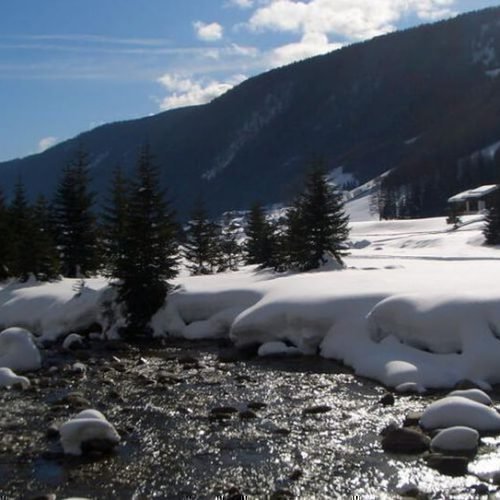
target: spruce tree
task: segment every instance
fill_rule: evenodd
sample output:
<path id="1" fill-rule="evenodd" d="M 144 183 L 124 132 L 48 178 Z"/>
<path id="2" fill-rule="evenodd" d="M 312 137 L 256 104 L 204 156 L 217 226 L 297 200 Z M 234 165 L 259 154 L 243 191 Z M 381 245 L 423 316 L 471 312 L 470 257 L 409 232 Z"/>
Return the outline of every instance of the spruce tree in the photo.
<path id="1" fill-rule="evenodd" d="M 65 167 L 54 200 L 55 218 L 58 244 L 61 255 L 61 265 L 63 274 L 68 277 L 75 277 L 86 276 L 96 271 L 98 267 L 98 248 L 96 222 L 93 212 L 94 195 L 89 191 L 89 170 L 88 155 L 80 148 L 76 153 L 72 162 Z"/>
<path id="2" fill-rule="evenodd" d="M 34 225 L 31 208 L 27 202 L 23 182 L 19 179 L 15 187 L 14 197 L 9 208 L 9 224 L 12 235 L 15 235 L 12 242 L 11 267 L 12 276 L 16 277 L 22 281 L 26 281 L 34 269 L 33 255 L 32 248 L 34 236 Z"/>
<path id="3" fill-rule="evenodd" d="M 186 240 L 184 244 L 183 256 L 188 262 L 187 266 L 192 275 L 210 274 L 215 271 L 217 264 L 219 251 L 217 233 L 218 228 L 216 224 L 209 220 L 203 201 L 200 198 L 197 202 L 193 210 L 185 232 Z"/>
<path id="4" fill-rule="evenodd" d="M 263 268 L 268 267 L 275 267 L 275 244 L 274 231 L 272 226 L 267 219 L 262 205 L 258 204 L 254 204 L 251 209 L 249 215 L 246 230 L 247 241 L 245 246 L 246 254 L 246 264 L 256 264 Z"/>
<path id="5" fill-rule="evenodd" d="M 144 146 L 139 156 L 135 177 L 131 182 L 126 213 L 124 257 L 117 260 L 115 275 L 119 301 L 125 305 L 127 326 L 124 332 L 129 337 L 147 334 L 148 324 L 153 314 L 163 305 L 169 285 L 168 281 L 176 275 L 176 261 L 177 245 L 175 240 L 176 226 L 173 219 L 173 213 L 166 200 L 164 191 L 160 189 L 159 171 L 153 160 L 148 146 Z"/>
<path id="6" fill-rule="evenodd" d="M 295 230 L 291 229 L 289 235 L 290 240 L 297 240 L 300 244 L 295 259 L 295 266 L 300 270 L 306 271 L 317 268 L 324 263 L 327 254 L 331 254 L 339 264 L 343 265 L 342 258 L 345 254 L 344 248 L 348 233 L 348 217 L 345 215 L 342 194 L 328 183 L 324 169 L 321 164 L 317 164 L 308 172 L 305 182 L 305 188 L 294 209 L 296 211 L 294 224 Z"/>
<path id="7" fill-rule="evenodd" d="M 109 192 L 109 196 L 104 207 L 102 228 L 103 240 L 103 248 L 105 260 L 104 268 L 106 273 L 111 276 L 115 275 L 120 260 L 125 258 L 126 244 L 127 215 L 129 199 L 129 185 L 127 180 L 123 174 L 121 167 L 117 166 L 114 170 Z"/>
<path id="8" fill-rule="evenodd" d="M 489 209 L 485 217 L 485 225 L 483 230 L 483 234 L 485 238 L 485 243 L 488 245 L 500 245 L 500 193 L 497 191 L 493 200 L 492 205 Z"/>

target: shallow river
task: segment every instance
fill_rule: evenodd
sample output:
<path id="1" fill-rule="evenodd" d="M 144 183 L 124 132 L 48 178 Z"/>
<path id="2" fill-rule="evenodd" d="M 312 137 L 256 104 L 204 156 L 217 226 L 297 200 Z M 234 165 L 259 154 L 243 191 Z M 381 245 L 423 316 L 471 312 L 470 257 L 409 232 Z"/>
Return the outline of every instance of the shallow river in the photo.
<path id="1" fill-rule="evenodd" d="M 432 399 L 415 396 L 396 396 L 395 406 L 382 406 L 379 401 L 386 391 L 372 382 L 356 377 L 346 367 L 318 358 L 268 359 L 240 356 L 235 358 L 232 348 L 214 343 L 195 343 L 176 342 L 146 348 L 115 346 L 112 351 L 96 343 L 93 348 L 65 354 L 54 349 L 45 353 L 47 367 L 32 376 L 34 388 L 24 392 L 18 390 L 0 391 L 0 498 L 31 498 L 43 494 L 53 494 L 60 498 L 70 497 L 139 499 L 162 498 L 293 498 L 395 498 L 412 489 L 433 498 L 478 498 L 477 491 L 495 493 L 496 485 L 483 483 L 475 476 L 455 477 L 444 476 L 426 466 L 422 458 L 384 454 L 380 445 L 380 430 L 393 421 L 401 423 L 407 413 L 421 409 Z M 47 437 L 47 430 L 52 423 L 59 424 L 86 406 L 85 400 L 104 413 L 123 435 L 122 442 L 111 456 L 80 459 L 63 457 L 58 440 Z M 496 439 L 490 439 L 475 462 L 500 463 Z M 72 372 L 71 365 L 80 358 L 87 368 L 86 375 Z M 61 398 L 76 391 L 84 399 L 68 403 Z M 232 407 L 215 415 L 211 410 L 223 406 Z M 320 413 L 308 414 L 307 410 L 321 405 Z"/>

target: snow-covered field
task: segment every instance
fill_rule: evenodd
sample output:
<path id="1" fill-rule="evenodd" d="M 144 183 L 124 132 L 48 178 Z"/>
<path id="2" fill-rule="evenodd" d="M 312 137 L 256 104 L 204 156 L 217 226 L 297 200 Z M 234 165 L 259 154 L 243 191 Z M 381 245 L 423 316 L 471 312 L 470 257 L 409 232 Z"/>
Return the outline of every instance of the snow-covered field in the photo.
<path id="1" fill-rule="evenodd" d="M 340 360 L 353 367 L 358 374 L 376 379 L 389 386 L 411 390 L 416 388 L 451 387 L 460 380 L 469 378 L 484 388 L 500 380 L 500 249 L 483 246 L 481 217 L 468 217 L 457 231 L 446 225 L 445 218 L 393 221 L 362 220 L 367 205 L 366 198 L 350 202 L 348 207 L 353 216 L 351 235 L 352 247 L 344 271 L 325 269 L 309 273 L 280 275 L 247 267 L 237 272 L 199 277 L 180 276 L 175 284 L 180 285 L 153 319 L 154 334 L 180 336 L 192 339 L 229 336 L 236 345 L 261 344 L 262 355 L 277 352 L 311 354 L 318 352 L 324 357 Z M 0 327 L 22 326 L 45 338 L 53 338 L 96 323 L 105 324 L 106 319 L 99 310 L 106 299 L 106 283 L 102 280 L 89 280 L 80 292 L 75 281 L 67 280 L 55 284 L 9 285 L 0 290 Z"/>

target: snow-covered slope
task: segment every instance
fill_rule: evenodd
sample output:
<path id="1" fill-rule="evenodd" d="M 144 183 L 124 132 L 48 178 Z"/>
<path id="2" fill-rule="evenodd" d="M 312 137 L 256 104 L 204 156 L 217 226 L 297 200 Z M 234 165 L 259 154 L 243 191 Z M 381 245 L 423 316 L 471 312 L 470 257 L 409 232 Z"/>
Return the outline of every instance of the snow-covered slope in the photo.
<path id="1" fill-rule="evenodd" d="M 180 276 L 175 290 L 153 320 L 156 335 L 175 335 L 193 339 L 228 336 L 236 345 L 257 344 L 286 340 L 304 354 L 320 353 L 324 357 L 341 360 L 353 367 L 358 374 L 376 379 L 389 386 L 411 383 L 426 387 L 450 387 L 466 377 L 485 387 L 500 380 L 500 248 L 483 246 L 482 221 L 477 216 L 466 218 L 463 226 L 454 231 L 443 218 L 397 221 L 368 221 L 351 223 L 351 255 L 346 258 L 346 269 L 338 271 L 327 270 L 298 274 L 276 274 L 247 267 L 237 272 L 198 277 Z M 89 281 L 82 294 L 75 294 L 73 282 L 67 281 L 44 285 L 8 286 L 0 291 L 0 323 L 3 327 L 21 325 L 45 337 L 74 330 L 85 324 L 102 321 L 103 281 Z"/>

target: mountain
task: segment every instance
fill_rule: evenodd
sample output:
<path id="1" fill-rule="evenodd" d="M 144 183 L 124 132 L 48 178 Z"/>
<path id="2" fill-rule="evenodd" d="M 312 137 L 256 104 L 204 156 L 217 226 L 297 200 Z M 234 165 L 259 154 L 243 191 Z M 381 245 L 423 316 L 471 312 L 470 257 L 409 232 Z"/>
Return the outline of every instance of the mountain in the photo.
<path id="1" fill-rule="evenodd" d="M 477 177 L 465 175 L 464 170 L 477 168 L 466 159 L 500 140 L 500 7 L 464 15 L 445 21 L 383 36 L 265 73 L 244 82 L 208 104 L 169 111 L 141 119 L 104 125 L 57 145 L 42 153 L 21 159 L 0 163 L 0 185 L 8 193 L 21 175 L 29 195 L 53 193 L 60 171 L 80 144 L 89 152 L 92 164 L 93 188 L 101 195 L 106 190 L 111 171 L 118 162 L 127 170 L 133 167 L 140 147 L 147 140 L 163 171 L 165 184 L 180 215 L 185 216 L 201 192 L 212 214 L 231 209 L 244 209 L 256 200 L 268 203 L 288 200 L 299 187 L 303 170 L 311 159 L 318 156 L 325 158 L 330 169 L 341 167 L 361 184 L 390 169 L 389 182 L 399 187 L 437 178 L 444 186 L 437 194 L 436 211 L 442 206 L 448 191 Z M 492 170 L 481 167 L 487 178 Z M 496 161 L 495 150 L 490 158 Z"/>

